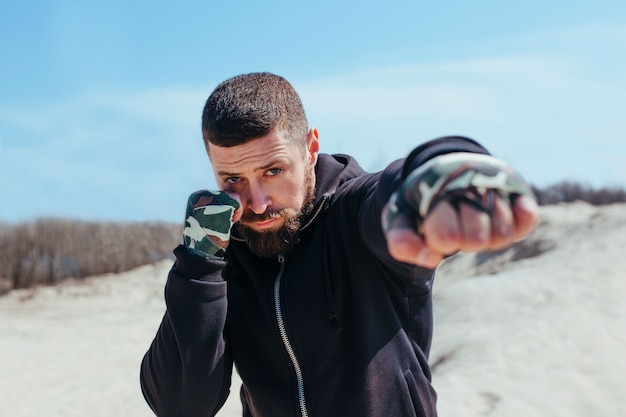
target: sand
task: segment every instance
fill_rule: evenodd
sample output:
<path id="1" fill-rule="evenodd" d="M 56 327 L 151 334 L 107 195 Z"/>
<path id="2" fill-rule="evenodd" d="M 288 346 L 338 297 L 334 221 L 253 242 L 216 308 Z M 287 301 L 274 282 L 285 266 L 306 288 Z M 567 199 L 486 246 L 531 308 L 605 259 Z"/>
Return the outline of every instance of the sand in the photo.
<path id="1" fill-rule="evenodd" d="M 435 286 L 435 334 L 431 356 L 434 384 L 439 394 L 439 417 L 472 416 L 530 417 L 534 416 L 611 417 L 626 415 L 625 386 L 626 302 L 626 204 L 596 207 L 582 203 L 542 207 L 542 223 L 524 245 L 499 255 L 477 266 L 475 254 L 460 254 L 441 266 Z M 51 288 L 14 291 L 0 298 L 0 415 L 50 417 L 153 416 L 141 395 L 138 379 L 139 364 L 156 331 L 164 310 L 163 287 L 171 261 L 165 261 L 121 274 L 96 277 Z M 237 392 L 240 383 L 235 375 L 230 399 L 218 417 L 241 416 Z"/>

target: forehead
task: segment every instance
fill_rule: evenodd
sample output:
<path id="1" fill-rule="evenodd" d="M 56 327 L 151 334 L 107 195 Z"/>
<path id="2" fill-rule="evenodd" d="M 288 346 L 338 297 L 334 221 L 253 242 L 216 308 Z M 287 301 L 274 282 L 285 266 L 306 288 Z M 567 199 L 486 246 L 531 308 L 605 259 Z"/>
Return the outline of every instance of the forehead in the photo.
<path id="1" fill-rule="evenodd" d="M 242 174 L 251 171 L 267 168 L 275 162 L 292 163 L 297 159 L 301 159 L 301 155 L 295 145 L 285 139 L 281 131 L 274 131 L 269 134 L 260 138 L 254 139 L 244 144 L 231 147 L 221 147 L 208 143 L 207 148 L 213 169 L 217 175 L 236 174 Z"/>

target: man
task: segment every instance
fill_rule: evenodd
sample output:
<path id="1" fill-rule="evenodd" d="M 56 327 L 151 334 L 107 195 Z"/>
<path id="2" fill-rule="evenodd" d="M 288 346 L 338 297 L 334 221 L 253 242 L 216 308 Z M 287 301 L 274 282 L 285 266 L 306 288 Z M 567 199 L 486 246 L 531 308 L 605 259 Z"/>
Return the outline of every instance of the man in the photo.
<path id="1" fill-rule="evenodd" d="M 244 416 L 267 417 L 297 416 L 340 417 L 436 416 L 436 396 L 432 386 L 428 360 L 432 331 L 432 287 L 435 269 L 444 257 L 455 252 L 501 248 L 528 234 L 538 220 L 538 209 L 525 183 L 509 168 L 477 143 L 464 137 L 445 137 L 418 146 L 407 158 L 391 163 L 382 173 L 365 173 L 350 156 L 320 154 L 318 130 L 308 126 L 300 99 L 287 80 L 267 72 L 237 76 L 220 84 L 207 100 L 202 119 L 204 141 L 220 191 L 199 191 L 189 197 L 182 245 L 175 249 L 176 260 L 164 289 L 167 309 L 157 334 L 141 365 L 141 385 L 145 398 L 158 416 L 214 416 L 228 397 L 233 363 L 244 382 L 240 392 Z"/>

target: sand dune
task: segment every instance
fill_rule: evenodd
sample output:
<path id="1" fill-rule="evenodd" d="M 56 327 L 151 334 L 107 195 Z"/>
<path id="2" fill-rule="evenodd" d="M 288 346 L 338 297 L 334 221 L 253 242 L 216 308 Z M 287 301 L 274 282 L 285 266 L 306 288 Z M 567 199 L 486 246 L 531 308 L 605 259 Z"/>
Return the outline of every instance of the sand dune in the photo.
<path id="1" fill-rule="evenodd" d="M 439 408 L 441 417 L 454 416 L 622 416 L 626 415 L 624 395 L 626 364 L 623 355 L 626 344 L 626 253 L 626 205 L 614 205 L 598 209 L 578 202 L 574 205 L 546 207 L 542 213 L 543 222 L 529 240 L 551 249 L 539 256 L 506 264 L 501 272 L 463 279 L 460 266 L 469 259 L 453 260 L 460 265 L 443 265 L 437 285 L 436 300 L 436 326 L 431 361 L 435 365 L 434 383 L 439 393 Z M 458 271 L 446 282 L 446 267 Z"/>
<path id="2" fill-rule="evenodd" d="M 435 335 L 431 357 L 441 417 L 472 416 L 530 417 L 535 416 L 577 416 L 612 417 L 626 415 L 626 402 L 623 398 L 626 361 L 623 357 L 626 335 L 626 204 L 597 207 L 579 203 L 542 208 L 542 223 L 526 243 L 491 258 L 461 253 L 441 266 L 435 287 Z M 0 298 L 0 415 L 57 417 L 90 416 L 152 416 L 139 391 L 138 365 L 158 326 L 164 309 L 162 292 L 170 261 L 166 261 L 121 274 L 64 283 L 56 287 L 14 291 Z M 232 397 L 219 415 L 223 417 L 241 415 L 236 393 L 239 382 L 234 380 Z"/>

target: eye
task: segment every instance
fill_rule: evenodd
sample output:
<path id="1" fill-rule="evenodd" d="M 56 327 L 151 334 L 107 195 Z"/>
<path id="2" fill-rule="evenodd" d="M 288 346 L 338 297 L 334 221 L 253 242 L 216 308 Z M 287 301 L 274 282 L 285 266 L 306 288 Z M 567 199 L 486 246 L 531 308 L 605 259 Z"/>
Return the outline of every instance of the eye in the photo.
<path id="1" fill-rule="evenodd" d="M 224 182 L 228 184 L 235 184 L 241 181 L 241 178 L 239 177 L 228 177 L 224 179 Z"/>
<path id="2" fill-rule="evenodd" d="M 280 168 L 270 168 L 266 173 L 266 175 L 270 176 L 274 176 L 282 172 L 282 169 Z"/>

